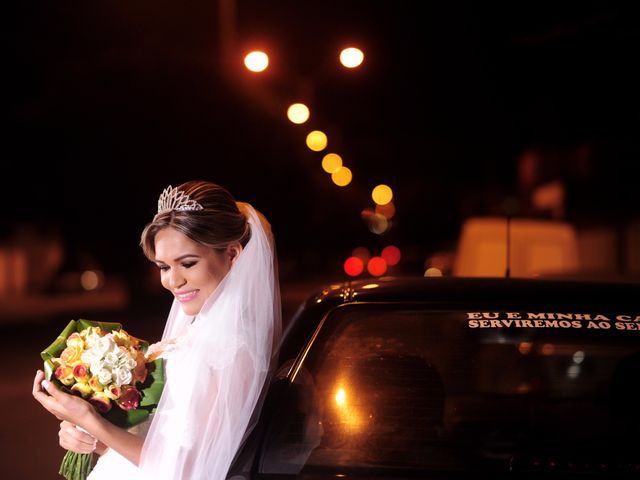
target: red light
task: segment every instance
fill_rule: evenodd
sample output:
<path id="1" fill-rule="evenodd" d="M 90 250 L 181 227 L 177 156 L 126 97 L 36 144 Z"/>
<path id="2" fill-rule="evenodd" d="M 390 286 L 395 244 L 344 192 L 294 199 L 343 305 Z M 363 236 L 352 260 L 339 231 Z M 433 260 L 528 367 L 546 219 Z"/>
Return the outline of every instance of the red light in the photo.
<path id="1" fill-rule="evenodd" d="M 363 272 L 364 268 L 363 261 L 359 258 L 354 256 L 350 256 L 344 263 L 343 267 L 345 272 L 350 276 L 354 277 L 359 275 Z"/>
<path id="2" fill-rule="evenodd" d="M 391 266 L 398 264 L 401 258 L 401 252 L 397 247 L 393 246 L 386 246 L 382 251 L 381 255 L 388 265 Z"/>
<path id="3" fill-rule="evenodd" d="M 384 258 L 380 257 L 372 257 L 369 261 L 367 267 L 369 273 L 373 276 L 381 276 L 386 272 L 387 268 L 387 264 Z"/>

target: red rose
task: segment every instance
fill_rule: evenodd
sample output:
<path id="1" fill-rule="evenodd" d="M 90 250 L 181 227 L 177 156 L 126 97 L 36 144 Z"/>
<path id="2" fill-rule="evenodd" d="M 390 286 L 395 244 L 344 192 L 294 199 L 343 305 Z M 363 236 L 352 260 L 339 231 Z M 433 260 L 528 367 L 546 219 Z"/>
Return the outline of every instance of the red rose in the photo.
<path id="1" fill-rule="evenodd" d="M 117 405 L 122 409 L 126 411 L 137 409 L 139 406 L 141 396 L 137 389 L 133 387 L 124 387 L 120 396 L 116 401 Z"/>

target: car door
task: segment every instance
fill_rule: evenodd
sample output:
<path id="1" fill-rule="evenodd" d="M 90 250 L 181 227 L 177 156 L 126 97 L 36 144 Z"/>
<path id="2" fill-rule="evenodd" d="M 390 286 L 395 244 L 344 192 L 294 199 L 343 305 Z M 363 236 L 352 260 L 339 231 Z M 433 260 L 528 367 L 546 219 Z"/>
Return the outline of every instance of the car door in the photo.
<path id="1" fill-rule="evenodd" d="M 468 478 L 477 474 L 487 477 L 565 475 L 618 478 L 640 470 L 637 448 L 638 414 L 633 404 L 638 395 L 640 336 L 637 312 L 592 313 L 565 311 L 554 313 L 542 308 L 481 308 L 387 302 L 364 304 L 348 304 L 333 310 L 323 321 L 290 373 L 289 380 L 268 420 L 257 451 L 254 473 L 255 478 Z"/>

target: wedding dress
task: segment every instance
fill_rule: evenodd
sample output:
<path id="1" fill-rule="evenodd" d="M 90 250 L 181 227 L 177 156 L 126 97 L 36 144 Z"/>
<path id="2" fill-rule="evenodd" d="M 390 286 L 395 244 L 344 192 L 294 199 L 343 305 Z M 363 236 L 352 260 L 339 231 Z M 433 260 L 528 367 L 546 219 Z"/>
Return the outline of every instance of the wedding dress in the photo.
<path id="1" fill-rule="evenodd" d="M 87 480 L 102 480 L 113 479 L 114 477 L 130 480 L 137 480 L 141 478 L 139 468 L 132 463 L 113 449 L 108 449 L 98 460 L 94 468 L 89 475 Z M 129 432 L 141 437 L 145 437 L 148 431 L 152 418 L 151 416 L 144 422 L 128 430 Z"/>

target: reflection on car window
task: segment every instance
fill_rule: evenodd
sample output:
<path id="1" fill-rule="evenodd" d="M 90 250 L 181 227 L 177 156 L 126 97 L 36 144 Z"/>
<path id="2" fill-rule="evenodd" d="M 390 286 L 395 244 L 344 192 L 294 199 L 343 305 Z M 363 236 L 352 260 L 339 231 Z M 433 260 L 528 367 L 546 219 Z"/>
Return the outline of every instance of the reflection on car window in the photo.
<path id="1" fill-rule="evenodd" d="M 640 331 L 625 330 L 590 330 L 579 328 L 471 328 L 467 312 L 388 308 L 360 305 L 351 305 L 335 310 L 324 323 L 301 367 L 297 370 L 288 395 L 267 434 L 260 468 L 262 473 L 339 472 L 354 469 L 408 469 L 416 472 L 473 470 L 498 471 L 535 469 L 545 462 L 554 462 L 554 469 L 589 469 L 599 462 L 601 468 L 626 468 L 637 459 L 638 414 L 625 414 L 638 397 Z"/>

